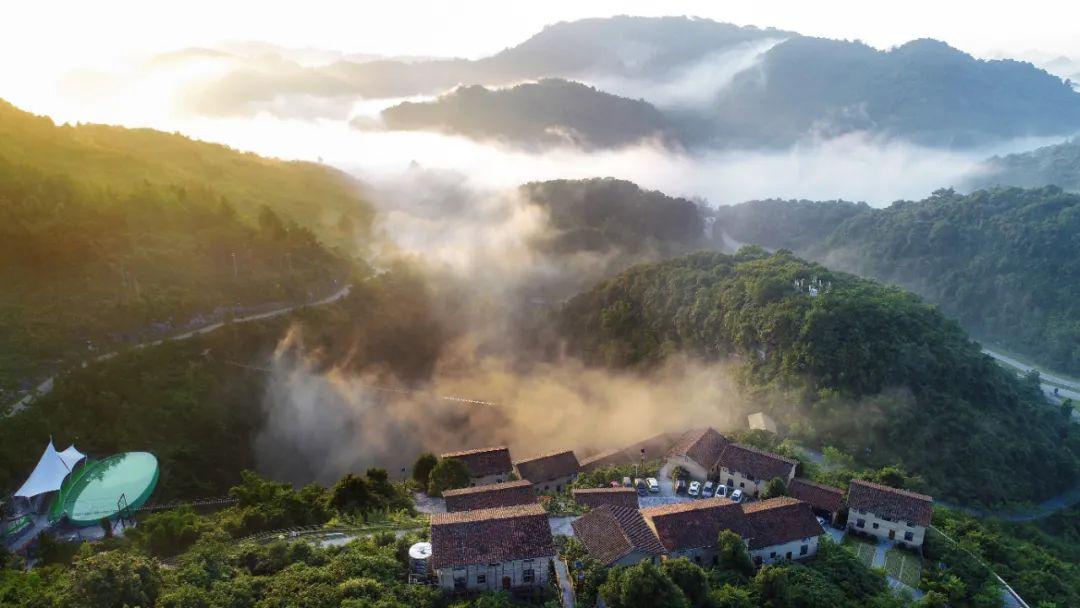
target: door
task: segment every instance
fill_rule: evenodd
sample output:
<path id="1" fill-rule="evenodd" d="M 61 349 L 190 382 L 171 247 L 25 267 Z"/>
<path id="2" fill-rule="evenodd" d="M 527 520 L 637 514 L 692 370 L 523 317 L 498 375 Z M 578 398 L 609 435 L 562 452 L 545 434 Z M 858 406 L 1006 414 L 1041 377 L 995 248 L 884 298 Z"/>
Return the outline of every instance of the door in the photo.
<path id="1" fill-rule="evenodd" d="M 889 530 L 889 532 L 888 536 L 889 540 L 894 540 L 895 538 L 895 530 Z"/>
<path id="2" fill-rule="evenodd" d="M 502 580 L 502 583 L 503 589 L 509 591 L 511 588 L 511 578 L 508 576 L 504 576 Z"/>

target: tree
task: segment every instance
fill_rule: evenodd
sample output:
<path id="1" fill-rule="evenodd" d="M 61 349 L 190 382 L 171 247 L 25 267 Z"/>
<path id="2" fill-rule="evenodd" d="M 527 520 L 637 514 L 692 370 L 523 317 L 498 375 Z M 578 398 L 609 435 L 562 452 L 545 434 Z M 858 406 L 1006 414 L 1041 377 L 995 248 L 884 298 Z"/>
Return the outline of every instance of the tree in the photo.
<path id="1" fill-rule="evenodd" d="M 422 487 L 426 487 L 432 470 L 438 463 L 438 459 L 434 454 L 425 452 L 419 456 L 412 466 L 411 476 L 414 482 Z"/>
<path id="2" fill-rule="evenodd" d="M 718 568 L 732 571 L 744 576 L 752 574 L 754 568 L 744 540 L 737 534 L 729 530 L 723 530 L 718 534 L 717 545 Z"/>
<path id="3" fill-rule="evenodd" d="M 682 558 L 665 561 L 662 566 L 663 572 L 682 590 L 688 601 L 691 608 L 703 608 L 709 604 L 709 584 L 705 573 L 703 569 L 686 558 Z"/>
<path id="4" fill-rule="evenodd" d="M 787 495 L 787 487 L 783 480 L 779 477 L 775 477 L 769 481 L 762 493 L 762 499 L 772 498 Z"/>
<path id="5" fill-rule="evenodd" d="M 636 608 L 646 606 L 654 608 L 688 608 L 689 604 L 684 593 L 665 573 L 650 562 L 645 561 L 627 568 L 615 568 L 609 573 L 608 580 L 600 586 L 600 593 L 609 608 Z"/>
<path id="6" fill-rule="evenodd" d="M 73 566 L 64 592 L 62 605 L 80 608 L 113 608 L 119 606 L 155 606 L 162 584 L 157 561 L 133 552 L 109 551 L 78 560 Z"/>
<path id="7" fill-rule="evenodd" d="M 330 489 L 327 501 L 328 506 L 342 513 L 365 512 L 371 509 L 374 501 L 371 488 L 367 479 L 349 473 L 344 476 Z"/>
<path id="8" fill-rule="evenodd" d="M 450 489 L 463 488 L 468 486 L 470 482 L 469 472 L 465 463 L 455 458 L 448 458 L 440 461 L 430 472 L 428 487 L 428 494 L 432 496 L 441 496 L 443 491 Z"/>

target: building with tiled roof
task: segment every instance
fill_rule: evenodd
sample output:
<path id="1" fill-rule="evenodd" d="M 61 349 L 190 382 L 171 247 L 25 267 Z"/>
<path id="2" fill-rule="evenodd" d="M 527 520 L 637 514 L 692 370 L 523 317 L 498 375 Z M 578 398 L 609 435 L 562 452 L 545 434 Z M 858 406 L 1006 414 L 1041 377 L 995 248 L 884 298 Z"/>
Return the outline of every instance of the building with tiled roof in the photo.
<path id="1" fill-rule="evenodd" d="M 575 535 L 583 544 L 591 556 L 605 566 L 623 565 L 628 566 L 644 561 L 656 562 L 667 552 L 641 513 L 636 508 L 608 505 L 602 505 L 572 522 Z"/>
<path id="2" fill-rule="evenodd" d="M 744 493 L 750 496 L 757 496 L 773 478 L 781 478 L 786 485 L 790 483 L 796 474 L 797 461 L 750 447 L 732 443 L 724 448 L 713 468 L 717 473 L 719 482 L 729 487 L 742 489 Z"/>
<path id="3" fill-rule="evenodd" d="M 787 494 L 792 497 L 809 503 L 815 514 L 826 518 L 831 524 L 835 525 L 840 514 L 845 507 L 844 494 L 841 489 L 816 483 L 802 478 L 795 478 L 787 486 Z"/>
<path id="4" fill-rule="evenodd" d="M 486 485 L 508 481 L 513 470 L 513 465 L 508 447 L 498 446 L 447 453 L 440 455 L 441 459 L 454 458 L 465 463 L 469 471 L 471 485 Z"/>
<path id="5" fill-rule="evenodd" d="M 809 503 L 786 496 L 741 505 L 747 523 L 752 530 L 748 545 L 751 557 L 755 565 L 768 564 L 783 560 L 795 560 L 808 558 L 816 554 L 818 546 L 818 539 L 824 532 L 813 513 Z"/>
<path id="6" fill-rule="evenodd" d="M 580 465 L 573 451 L 561 451 L 515 462 L 514 468 L 519 478 L 530 481 L 538 492 L 551 491 L 560 492 L 569 487 L 570 483 L 575 479 L 580 471 Z"/>
<path id="7" fill-rule="evenodd" d="M 671 558 L 686 557 L 699 564 L 716 564 L 716 543 L 720 530 L 730 530 L 744 538 L 751 538 L 752 532 L 740 505 L 725 498 L 712 498 L 688 502 L 671 504 L 643 509 L 641 513 Z"/>
<path id="8" fill-rule="evenodd" d="M 582 472 L 590 472 L 597 469 L 620 465 L 640 463 L 643 455 L 647 461 L 663 458 L 667 454 L 674 442 L 678 440 L 682 435 L 681 433 L 662 433 L 634 443 L 625 447 L 607 450 L 579 460 Z"/>
<path id="9" fill-rule="evenodd" d="M 547 586 L 549 565 L 556 553 L 547 515 L 539 503 L 450 513 L 436 513 L 431 515 L 431 535 L 432 553 L 430 562 L 433 573 L 440 587 L 447 590 L 476 591 L 543 587 Z"/>
<path id="10" fill-rule="evenodd" d="M 639 506 L 637 493 L 633 488 L 625 487 L 608 487 L 606 488 L 576 488 L 571 491 L 574 499 L 579 505 L 595 509 L 603 505 L 611 505 L 635 509 Z"/>
<path id="11" fill-rule="evenodd" d="M 711 427 L 686 431 L 674 444 L 668 454 L 668 460 L 674 464 L 682 467 L 688 471 L 691 477 L 702 480 L 707 478 L 714 467 L 721 454 L 730 443 L 728 439 Z"/>
<path id="12" fill-rule="evenodd" d="M 932 498 L 926 495 L 894 488 L 863 480 L 852 480 L 848 492 L 848 504 L 849 508 L 848 529 L 853 531 L 891 540 L 910 547 L 921 547 L 925 536 L 926 527 L 930 525 L 932 514 Z"/>
<path id="13" fill-rule="evenodd" d="M 522 480 L 443 491 L 447 512 L 452 512 L 530 504 L 537 502 L 537 497 L 530 482 Z"/>

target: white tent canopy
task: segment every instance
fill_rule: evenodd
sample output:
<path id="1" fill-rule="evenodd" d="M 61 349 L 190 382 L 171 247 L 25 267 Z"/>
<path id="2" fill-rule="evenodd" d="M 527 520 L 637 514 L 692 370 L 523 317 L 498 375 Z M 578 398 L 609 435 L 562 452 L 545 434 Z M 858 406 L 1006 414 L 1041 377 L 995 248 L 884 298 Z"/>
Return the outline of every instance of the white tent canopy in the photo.
<path id="1" fill-rule="evenodd" d="M 61 452 L 57 452 L 51 439 L 34 470 L 24 484 L 15 492 L 13 496 L 30 498 L 43 493 L 59 490 L 63 481 L 78 462 L 85 458 L 85 455 L 78 451 L 73 445 Z"/>

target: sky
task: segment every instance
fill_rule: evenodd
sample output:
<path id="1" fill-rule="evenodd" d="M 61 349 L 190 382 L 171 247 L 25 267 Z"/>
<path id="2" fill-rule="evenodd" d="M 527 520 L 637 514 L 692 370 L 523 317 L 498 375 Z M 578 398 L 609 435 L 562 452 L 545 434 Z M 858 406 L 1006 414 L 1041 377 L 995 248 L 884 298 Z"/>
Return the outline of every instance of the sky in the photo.
<path id="1" fill-rule="evenodd" d="M 389 2 L 202 0 L 164 3 L 141 0 L 56 1 L 39 0 L 7 4 L 0 30 L 0 48 L 8 69 L 107 61 L 121 55 L 211 44 L 227 40 L 260 40 L 293 47 L 313 47 L 383 54 L 484 56 L 516 43 L 555 21 L 623 14 L 646 15 L 693 15 L 744 25 L 772 26 L 811 35 L 860 40 L 883 49 L 918 37 L 936 37 L 978 56 L 1022 55 L 1034 50 L 1051 54 L 1080 55 L 1080 36 L 1076 35 L 1080 4 L 1056 0 L 1028 0 L 1024 2 L 915 0 L 881 3 L 862 0 L 759 0 L 752 2 L 668 0 L 664 2 L 629 0 L 514 2 L 482 0 L 460 2 L 399 0 Z"/>

